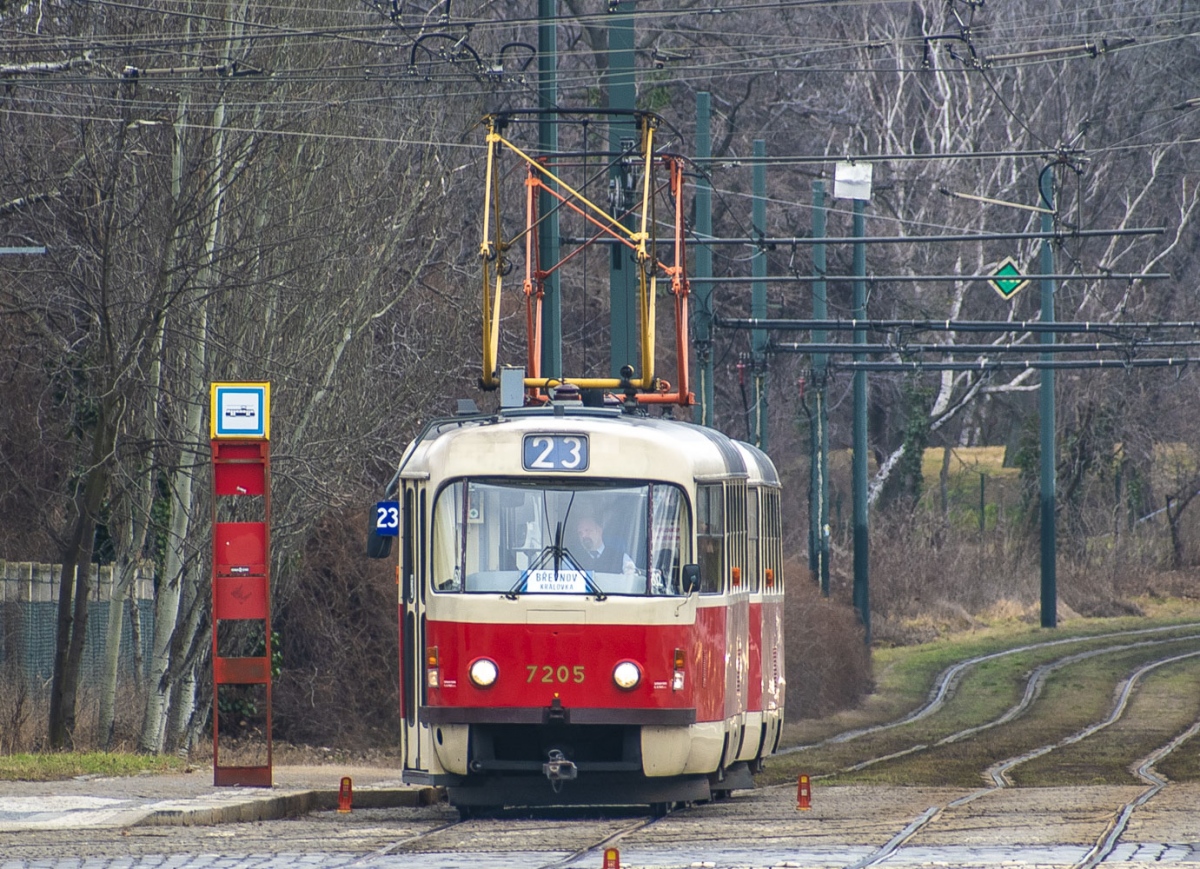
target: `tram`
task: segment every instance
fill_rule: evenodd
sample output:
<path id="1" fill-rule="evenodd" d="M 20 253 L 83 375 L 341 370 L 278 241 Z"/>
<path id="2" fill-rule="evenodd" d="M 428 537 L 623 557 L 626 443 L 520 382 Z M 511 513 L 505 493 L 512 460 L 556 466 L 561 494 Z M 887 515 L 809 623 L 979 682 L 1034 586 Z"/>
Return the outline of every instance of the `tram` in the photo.
<path id="1" fill-rule="evenodd" d="M 764 452 L 708 428 L 581 403 L 578 389 L 565 383 L 544 405 L 462 415 L 431 423 L 407 449 L 391 489 L 397 507 L 403 780 L 441 786 L 464 817 L 503 806 L 648 805 L 661 814 L 679 803 L 706 801 L 753 785 L 751 774 L 777 746 L 784 712 L 782 544 L 779 477 Z M 369 554 L 385 557 L 387 538 L 372 537 Z"/>

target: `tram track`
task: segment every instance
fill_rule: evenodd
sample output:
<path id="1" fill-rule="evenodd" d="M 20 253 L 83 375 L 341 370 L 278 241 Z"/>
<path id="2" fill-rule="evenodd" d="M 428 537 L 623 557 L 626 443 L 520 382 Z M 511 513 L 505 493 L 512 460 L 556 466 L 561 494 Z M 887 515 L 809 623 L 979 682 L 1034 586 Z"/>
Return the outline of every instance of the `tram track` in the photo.
<path id="1" fill-rule="evenodd" d="M 838 744 L 931 716 L 952 698 L 956 687 L 972 667 L 1007 656 L 1090 642 L 1100 645 L 1036 663 L 1024 675 L 1019 697 L 989 720 L 910 745 L 900 751 L 865 759 L 821 778 L 865 768 L 895 758 L 978 739 L 992 729 L 1021 720 L 1033 708 L 1052 676 L 1073 665 L 1105 656 L 1133 653 L 1159 646 L 1200 642 L 1200 623 L 1187 624 L 1052 640 L 978 656 L 959 662 L 940 673 L 925 705 L 895 721 L 836 735 L 820 744 Z M 540 860 L 530 854 L 529 869 L 561 869 L 594 863 L 599 852 L 651 827 L 658 819 L 645 817 L 596 819 L 601 829 L 582 829 L 578 821 L 561 830 L 555 828 L 559 819 L 543 817 L 528 819 L 502 815 L 497 819 L 454 820 L 388 844 L 362 860 L 364 864 L 375 857 L 443 851 L 465 853 L 502 845 L 501 838 L 522 852 L 551 851 Z M 1143 677 L 1159 667 L 1200 657 L 1200 649 L 1184 648 L 1142 662 L 1117 685 L 1116 696 L 1102 718 L 1037 748 L 1018 751 L 980 771 L 990 783 L 961 797 L 925 808 L 898 822 L 890 839 L 845 869 L 864 869 L 881 863 L 926 832 L 936 829 L 947 812 L 1013 785 L 1009 773 L 1018 766 L 1085 739 L 1122 719 Z M 1139 796 L 1120 807 L 1075 869 L 1094 869 L 1119 843 L 1137 809 L 1160 793 L 1168 782 L 1154 771 L 1154 766 L 1200 729 L 1199 721 L 1139 761 L 1135 774 L 1147 785 Z"/>
<path id="2" fill-rule="evenodd" d="M 1105 656 L 1134 653 L 1168 645 L 1200 642 L 1200 623 L 1054 640 L 977 656 L 957 663 L 941 672 L 926 704 L 896 721 L 835 736 L 822 742 L 833 745 L 934 715 L 953 696 L 955 687 L 973 666 L 1023 652 L 1030 654 L 1070 644 L 1093 642 L 1096 646 L 1038 662 L 1024 674 L 1019 697 L 991 718 L 905 747 L 902 751 L 863 759 L 837 772 L 852 772 L 897 757 L 979 739 L 994 728 L 1018 722 L 1034 708 L 1051 678 L 1070 666 Z M 460 854 L 497 847 L 527 852 L 529 869 L 559 869 L 596 863 L 599 852 L 652 827 L 659 819 L 644 817 L 594 819 L 599 828 L 588 829 L 594 818 L 578 819 L 558 830 L 561 818 L 541 816 L 527 819 L 502 814 L 498 817 L 443 823 L 391 843 L 365 856 L 362 865 L 378 857 L 446 851 Z M 1157 654 L 1154 660 L 1141 662 L 1117 685 L 1115 698 L 1100 719 L 1036 748 L 1021 750 L 981 771 L 990 783 L 956 799 L 932 805 L 901 820 L 888 841 L 845 868 L 865 869 L 883 862 L 926 832 L 938 830 L 940 820 L 953 810 L 1013 785 L 1010 772 L 1020 765 L 1083 740 L 1123 719 L 1143 677 L 1159 667 L 1200 657 L 1200 648 L 1184 647 Z M 1199 721 L 1139 761 L 1136 774 L 1147 785 L 1140 795 L 1121 807 L 1073 869 L 1094 869 L 1119 843 L 1137 809 L 1161 792 L 1168 782 L 1154 771 L 1154 766 L 1200 729 Z M 551 851 L 539 860 L 536 851 Z"/>
<path id="3" fill-rule="evenodd" d="M 553 839 L 555 843 L 545 849 L 560 852 L 567 850 L 562 847 L 562 840 L 547 830 L 547 819 L 543 817 L 529 818 L 500 817 L 494 818 L 461 820 L 456 819 L 392 842 L 374 850 L 349 865 L 353 867 L 373 865 L 377 859 L 391 856 L 442 851 L 460 853 L 474 851 L 477 843 L 494 842 L 497 837 L 496 824 L 503 823 L 505 837 L 533 843 L 545 838 Z M 625 822 L 613 829 L 611 823 L 598 835 L 594 835 L 562 856 L 544 863 L 531 863 L 529 869 L 562 869 L 615 844 L 625 837 L 650 827 L 661 818 L 639 817 L 635 819 L 620 819 Z M 453 830 L 459 836 L 454 842 L 446 841 L 443 848 L 436 840 Z"/>
<path id="4" fill-rule="evenodd" d="M 836 735 L 820 744 L 837 744 L 933 716 L 953 696 L 955 688 L 972 667 L 1007 656 L 1090 642 L 1104 644 L 1040 662 L 1025 675 L 1020 697 L 992 719 L 905 747 L 902 751 L 865 759 L 821 778 L 867 768 L 886 760 L 975 739 L 994 728 L 1020 720 L 1033 707 L 1051 677 L 1065 668 L 1092 659 L 1166 645 L 1200 641 L 1200 623 L 1186 624 L 1053 640 L 972 657 L 943 670 L 936 681 L 925 705 L 895 721 Z M 984 770 L 991 784 L 958 799 L 930 807 L 909 819 L 885 844 L 846 868 L 861 869 L 880 863 L 934 825 L 948 811 L 1013 784 L 1006 774 L 1015 767 L 1093 735 L 1121 718 L 1141 677 L 1160 666 L 1200 656 L 1200 650 L 1164 655 L 1141 665 L 1120 684 L 1118 698 L 1101 721 L 1095 722 L 1065 738 L 1034 749 L 1018 752 Z M 545 816 L 535 820 L 502 816 L 504 837 L 532 849 L 557 851 L 547 862 L 530 862 L 531 869 L 562 869 L 587 863 L 590 857 L 632 835 L 650 828 L 658 818 L 615 819 L 618 824 L 587 832 L 581 842 L 577 832 L 569 836 L 548 827 Z M 444 823 L 380 848 L 362 861 L 384 856 L 444 850 L 462 853 L 496 841 L 495 818 Z M 1116 845 L 1135 810 L 1164 788 L 1165 780 L 1154 777 L 1153 764 L 1170 753 L 1164 745 L 1140 765 L 1147 787 L 1142 796 L 1126 805 L 1090 850 L 1094 862 L 1079 864 L 1075 869 L 1093 869 Z M 1181 745 L 1195 730 L 1179 734 L 1169 745 Z M 441 844 L 436 841 L 450 832 L 457 833 Z"/>
<path id="5" fill-rule="evenodd" d="M 390 843 L 373 851 L 351 864 L 352 867 L 364 866 L 378 858 L 394 854 L 407 845 L 412 844 L 466 823 L 460 820 L 454 820 Z"/>
<path id="6" fill-rule="evenodd" d="M 1122 681 L 1108 716 L 1066 737 L 997 762 L 984 771 L 992 783 L 988 786 L 941 805 L 931 806 L 914 818 L 886 843 L 871 854 L 846 867 L 846 869 L 865 869 L 883 862 L 916 836 L 929 828 L 948 810 L 958 808 L 1014 785 L 1008 773 L 1017 766 L 1081 741 L 1112 725 L 1125 714 L 1136 686 L 1144 675 L 1160 667 L 1200 656 L 1200 649 L 1186 653 L 1167 656 L 1142 664 Z M 1134 773 L 1149 785 L 1138 797 L 1121 807 L 1083 858 L 1072 865 L 1072 869 L 1093 869 L 1113 851 L 1127 827 L 1134 811 L 1159 794 L 1170 782 L 1154 771 L 1154 766 L 1200 731 L 1200 720 L 1139 761 Z M 1039 668 L 1044 671 L 1051 664 L 1056 669 L 1084 658 L 1120 649 L 1115 647 L 1110 650 L 1095 650 L 1064 658 Z M 1200 638 L 1194 635 L 1188 637 L 1134 644 L 1128 644 L 1125 648 Z M 1028 687 L 1023 702 L 1026 708 L 1032 701 Z M 976 734 L 983 728 L 971 728 Z"/>
<path id="7" fill-rule="evenodd" d="M 1192 639 L 1200 640 L 1200 633 L 1167 639 L 1149 640 L 1094 649 L 1057 659 L 1037 666 L 1026 679 L 1025 687 L 1021 699 L 999 716 L 982 724 L 963 729 L 930 743 L 919 743 L 897 752 L 864 760 L 830 773 L 814 777 L 815 781 L 846 773 L 860 771 L 876 764 L 961 741 L 1017 719 L 1026 713 L 1040 694 L 1048 678 L 1055 672 L 1067 666 L 1097 657 L 1145 647 L 1182 642 Z"/>
<path id="8" fill-rule="evenodd" d="M 955 663 L 941 672 L 935 680 L 924 704 L 896 719 L 841 732 L 815 742 L 781 748 L 776 752 L 776 756 L 786 756 L 827 746 L 841 744 L 923 720 L 940 710 L 951 697 L 955 688 L 966 674 L 977 665 L 1015 655 L 1061 646 L 1109 639 L 1188 630 L 1200 628 L 1200 622 L 1187 622 L 1174 625 L 1136 629 L 1056 639 L 1002 650 L 972 657 Z"/>
<path id="9" fill-rule="evenodd" d="M 544 864 L 536 869 L 562 869 L 589 855 L 611 846 L 630 834 L 646 829 L 662 818 L 645 818 L 637 822 L 632 823 L 588 846 L 577 850 L 567 857 L 555 862 Z"/>

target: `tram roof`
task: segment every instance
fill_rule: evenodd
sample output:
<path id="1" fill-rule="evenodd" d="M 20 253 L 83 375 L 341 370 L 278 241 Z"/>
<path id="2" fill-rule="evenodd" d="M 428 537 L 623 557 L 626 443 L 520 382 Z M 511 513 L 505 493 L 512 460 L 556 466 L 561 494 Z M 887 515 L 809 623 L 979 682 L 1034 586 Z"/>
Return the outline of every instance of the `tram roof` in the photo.
<path id="1" fill-rule="evenodd" d="M 404 476 L 422 476 L 455 448 L 492 439 L 502 432 L 505 439 L 521 437 L 526 433 L 582 430 L 591 433 L 619 436 L 641 445 L 648 451 L 675 457 L 681 472 L 686 465 L 688 476 L 699 479 L 738 478 L 778 486 L 778 474 L 767 455 L 751 445 L 737 442 L 717 430 L 678 420 L 622 414 L 615 409 L 554 405 L 548 407 L 507 409 L 497 414 L 453 417 L 435 421 L 428 426 L 423 436 L 406 451 L 400 473 Z"/>
<path id="2" fill-rule="evenodd" d="M 750 484 L 756 483 L 777 486 L 781 484 L 776 467 L 764 451 L 753 445 L 742 441 L 733 441 L 737 449 L 743 453 Z"/>

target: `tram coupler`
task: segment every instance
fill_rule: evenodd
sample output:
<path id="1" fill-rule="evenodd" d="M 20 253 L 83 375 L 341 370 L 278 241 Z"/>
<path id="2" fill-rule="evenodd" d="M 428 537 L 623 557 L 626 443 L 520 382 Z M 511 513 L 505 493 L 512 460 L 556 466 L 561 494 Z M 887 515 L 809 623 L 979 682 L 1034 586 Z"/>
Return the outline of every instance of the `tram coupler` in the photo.
<path id="1" fill-rule="evenodd" d="M 548 761 L 543 764 L 543 773 L 552 783 L 577 779 L 578 769 L 572 761 L 567 760 L 560 750 L 554 749 L 549 752 Z"/>

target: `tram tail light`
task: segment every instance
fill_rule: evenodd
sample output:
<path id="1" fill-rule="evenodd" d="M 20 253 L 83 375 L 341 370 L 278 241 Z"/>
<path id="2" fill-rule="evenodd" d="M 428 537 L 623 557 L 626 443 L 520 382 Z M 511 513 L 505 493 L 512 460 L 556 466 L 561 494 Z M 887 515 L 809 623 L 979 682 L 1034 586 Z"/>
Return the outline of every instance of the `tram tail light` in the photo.
<path id="1" fill-rule="evenodd" d="M 672 691 L 679 691 L 683 690 L 685 682 L 684 675 L 684 669 L 685 661 L 683 649 L 677 648 L 674 651 L 673 663 L 674 665 L 672 683 Z"/>
<path id="2" fill-rule="evenodd" d="M 438 649 L 435 645 L 426 648 L 427 683 L 428 687 L 435 688 L 440 687 L 440 671 Z"/>
<path id="3" fill-rule="evenodd" d="M 774 587 L 775 581 L 775 573 L 773 568 L 765 568 L 765 582 L 768 587 Z"/>
<path id="4" fill-rule="evenodd" d="M 735 587 L 740 587 L 741 583 L 742 575 L 740 567 L 735 566 L 731 568 L 732 578 L 732 585 Z"/>

